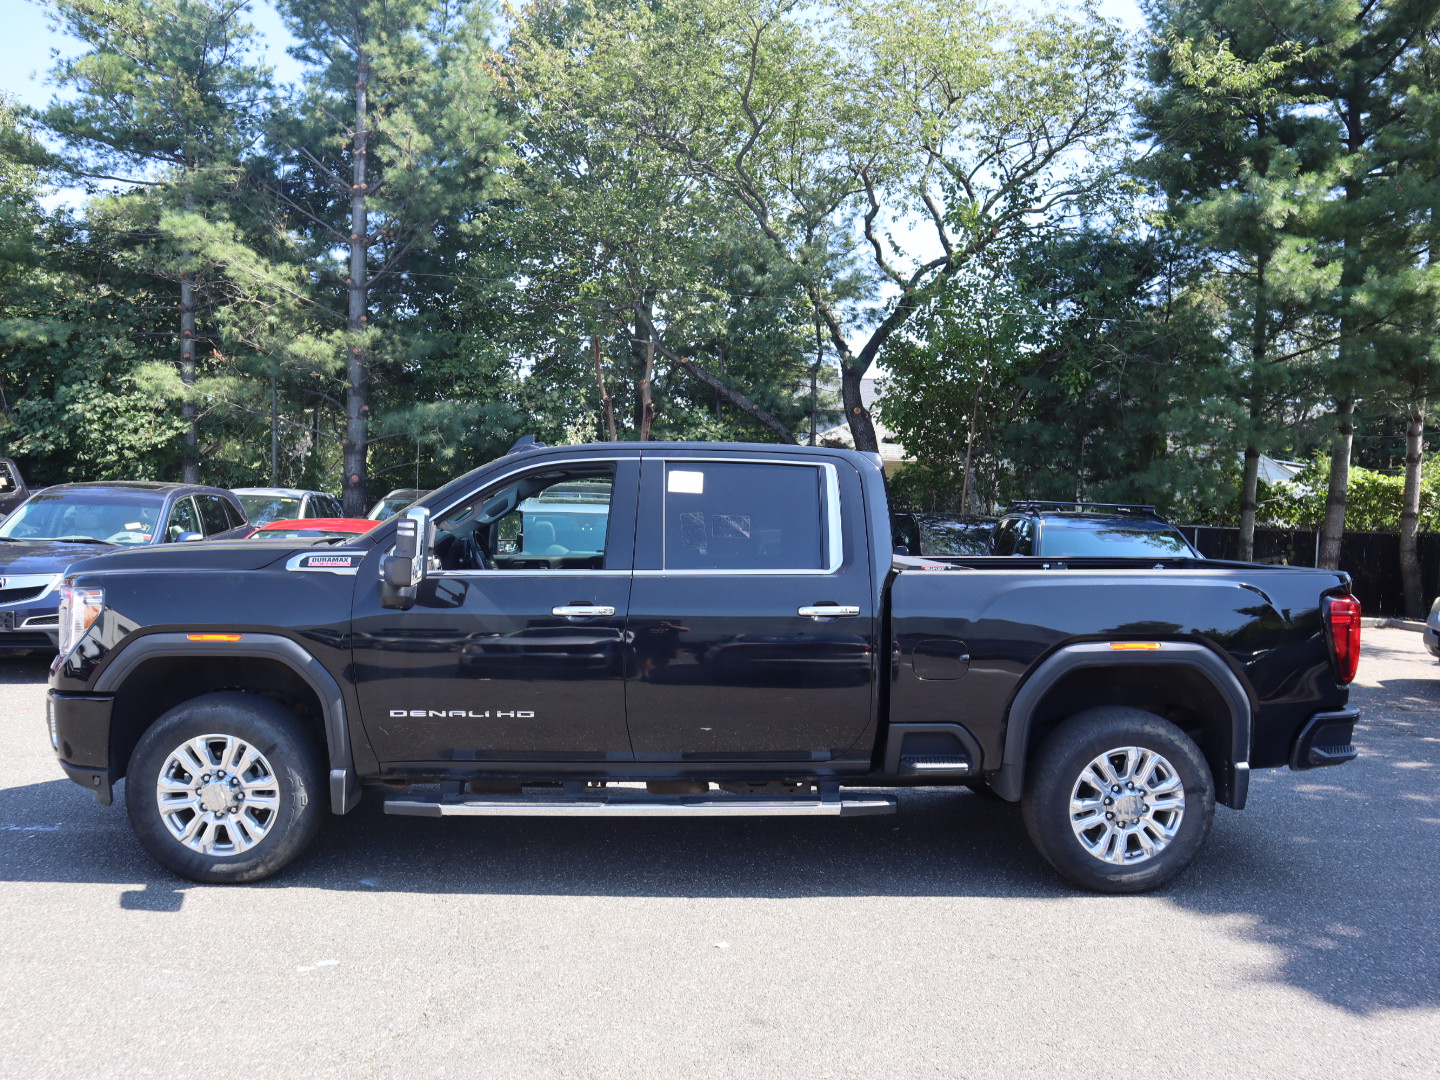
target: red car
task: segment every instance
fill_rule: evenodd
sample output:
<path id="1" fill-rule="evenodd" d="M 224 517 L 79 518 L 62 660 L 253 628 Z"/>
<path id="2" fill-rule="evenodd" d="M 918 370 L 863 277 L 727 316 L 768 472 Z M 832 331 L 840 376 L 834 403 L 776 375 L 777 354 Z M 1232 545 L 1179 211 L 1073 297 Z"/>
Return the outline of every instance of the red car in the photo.
<path id="1" fill-rule="evenodd" d="M 268 539 L 315 539 L 329 537 L 351 537 L 361 535 L 380 523 L 372 519 L 330 518 L 304 518 L 273 521 L 249 533 L 249 538 Z"/>

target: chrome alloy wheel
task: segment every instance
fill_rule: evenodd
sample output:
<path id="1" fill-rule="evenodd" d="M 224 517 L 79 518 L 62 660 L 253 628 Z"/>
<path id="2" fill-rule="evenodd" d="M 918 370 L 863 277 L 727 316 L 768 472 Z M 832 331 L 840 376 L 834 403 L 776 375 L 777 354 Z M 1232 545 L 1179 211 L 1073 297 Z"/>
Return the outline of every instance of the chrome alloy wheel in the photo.
<path id="1" fill-rule="evenodd" d="M 1127 746 L 1111 749 L 1094 758 L 1080 773 L 1070 796 L 1070 822 L 1077 841 L 1095 858 L 1113 865 L 1132 865 L 1149 860 L 1164 850 L 1177 835 L 1185 812 L 1185 794 L 1181 776 L 1164 756 L 1144 747 Z"/>
<path id="2" fill-rule="evenodd" d="M 243 740 L 229 735 L 211 734 L 190 739 L 169 753 L 157 781 L 156 796 L 161 818 L 173 838 L 192 850 L 208 856 L 232 856 L 248 852 L 267 835 L 277 819 L 280 803 L 280 785 L 267 758 Z"/>

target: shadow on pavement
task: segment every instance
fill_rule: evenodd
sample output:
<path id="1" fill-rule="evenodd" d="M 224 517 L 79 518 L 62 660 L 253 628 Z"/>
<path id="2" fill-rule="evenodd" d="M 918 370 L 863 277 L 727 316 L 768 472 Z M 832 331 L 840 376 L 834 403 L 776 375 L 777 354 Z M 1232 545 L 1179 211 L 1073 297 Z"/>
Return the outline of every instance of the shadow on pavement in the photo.
<path id="1" fill-rule="evenodd" d="M 1072 903 L 1078 895 L 1034 854 L 1016 809 L 956 789 L 902 790 L 898 815 L 855 819 L 564 820 L 542 819 L 431 820 L 385 816 L 373 791 L 354 814 L 329 821 L 312 849 L 280 878 L 249 888 L 408 893 L 704 898 L 885 897 L 1006 897 Z M 1440 834 L 1440 680 L 1398 679 L 1355 690 L 1364 719 L 1356 735 L 1363 754 L 1354 765 L 1304 773 L 1257 771 L 1246 812 L 1219 811 L 1209 844 L 1192 868 L 1156 896 L 1184 911 L 1225 920 L 1224 931 L 1274 950 L 1273 979 L 1350 1012 L 1440 1006 L 1440 890 L 1435 889 Z M 108 811 L 68 780 L 0 789 L 0 881 L 120 884 L 120 907 L 147 917 L 181 912 L 192 885 L 156 868 L 131 836 L 123 809 L 124 784 Z M 44 660 L 0 665 L 0 682 L 42 681 Z M 1084 898 L 1084 904 L 1139 905 L 1135 915 L 1151 925 L 1157 917 L 1153 898 Z"/>
<path id="2" fill-rule="evenodd" d="M 37 651 L 21 655 L 14 654 L 0 655 L 0 685 L 44 685 L 48 679 L 49 665 L 54 657 L 54 653 Z"/>

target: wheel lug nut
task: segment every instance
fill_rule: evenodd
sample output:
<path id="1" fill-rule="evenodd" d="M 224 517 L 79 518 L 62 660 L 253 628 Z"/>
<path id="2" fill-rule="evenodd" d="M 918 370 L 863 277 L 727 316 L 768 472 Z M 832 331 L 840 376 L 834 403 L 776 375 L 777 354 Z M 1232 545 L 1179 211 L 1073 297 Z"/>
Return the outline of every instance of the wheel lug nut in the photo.
<path id="1" fill-rule="evenodd" d="M 1112 786 L 1112 792 L 1118 794 L 1121 790 L 1120 786 L 1117 784 Z"/>
<path id="2" fill-rule="evenodd" d="M 1106 820 L 1114 820 L 1115 815 L 1111 812 L 1106 812 Z"/>
<path id="3" fill-rule="evenodd" d="M 1113 804 L 1113 799 L 1107 795 L 1104 800 L 1104 804 L 1108 806 Z"/>

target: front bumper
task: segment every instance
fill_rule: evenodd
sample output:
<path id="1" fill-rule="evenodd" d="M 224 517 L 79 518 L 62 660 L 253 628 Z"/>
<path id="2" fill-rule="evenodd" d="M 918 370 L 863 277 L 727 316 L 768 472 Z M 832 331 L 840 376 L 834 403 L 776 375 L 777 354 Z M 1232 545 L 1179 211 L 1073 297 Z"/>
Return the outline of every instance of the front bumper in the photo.
<path id="1" fill-rule="evenodd" d="M 110 734 L 112 698 L 108 696 L 68 694 L 50 690 L 47 695 L 47 721 L 52 746 L 63 770 L 75 782 L 93 791 L 102 806 L 111 805 L 113 784 L 118 777 L 110 764 Z"/>
<path id="2" fill-rule="evenodd" d="M 1292 748 L 1289 763 L 1291 769 L 1300 771 L 1343 764 L 1353 760 L 1358 756 L 1358 750 L 1352 743 L 1354 726 L 1358 718 L 1358 709 L 1346 708 L 1339 710 L 1314 714 L 1301 730 Z"/>
<path id="3" fill-rule="evenodd" d="M 1430 653 L 1438 659 L 1440 659 L 1440 631 L 1428 625 L 1424 628 L 1422 636 L 1425 646 Z"/>

